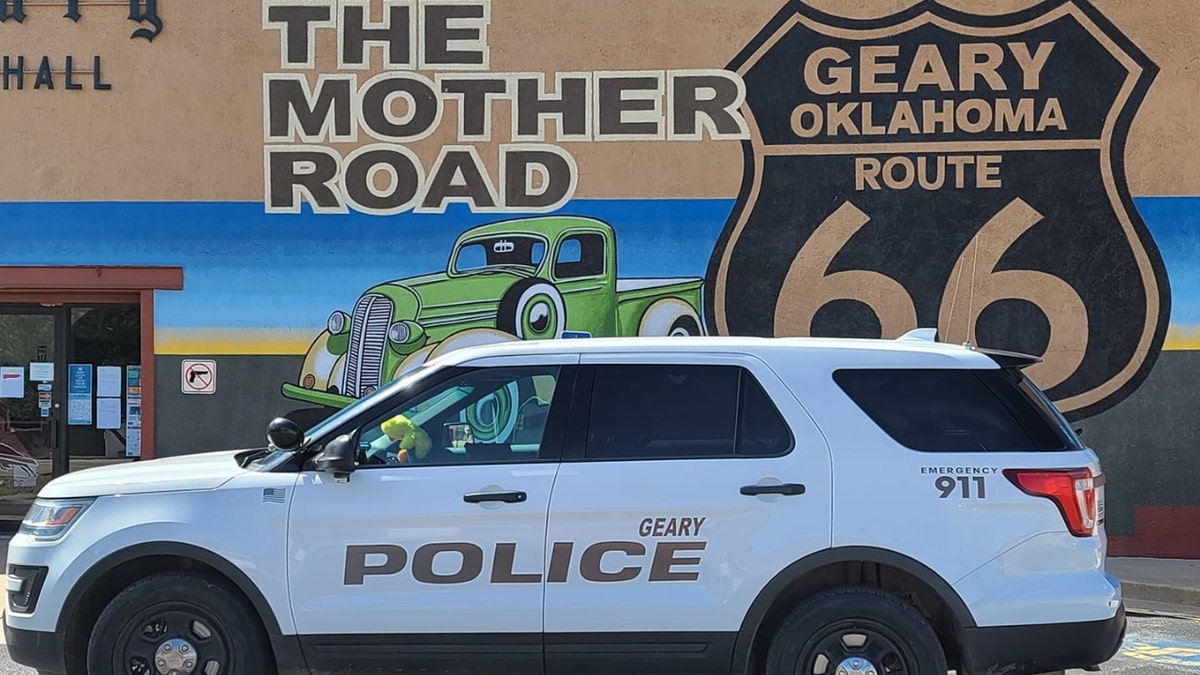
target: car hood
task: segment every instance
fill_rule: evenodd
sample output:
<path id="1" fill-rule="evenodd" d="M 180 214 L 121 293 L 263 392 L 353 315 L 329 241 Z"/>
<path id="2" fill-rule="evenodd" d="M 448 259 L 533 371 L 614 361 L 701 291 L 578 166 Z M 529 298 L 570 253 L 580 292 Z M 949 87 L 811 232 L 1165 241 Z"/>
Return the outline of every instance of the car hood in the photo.
<path id="1" fill-rule="evenodd" d="M 245 470 L 239 466 L 236 457 L 245 450 L 230 450 L 141 461 L 73 471 L 49 482 L 39 493 L 40 498 L 71 498 L 193 490 L 209 490 L 217 488 Z"/>

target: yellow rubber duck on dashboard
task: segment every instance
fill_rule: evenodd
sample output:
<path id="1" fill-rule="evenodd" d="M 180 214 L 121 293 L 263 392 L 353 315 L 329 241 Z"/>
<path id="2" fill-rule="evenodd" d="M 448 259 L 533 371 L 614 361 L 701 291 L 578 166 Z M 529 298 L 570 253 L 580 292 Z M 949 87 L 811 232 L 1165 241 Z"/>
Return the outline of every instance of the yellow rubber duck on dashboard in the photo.
<path id="1" fill-rule="evenodd" d="M 397 451 L 397 461 L 401 463 L 411 463 L 426 458 L 432 449 L 432 441 L 426 432 L 403 415 L 398 415 L 382 423 L 382 431 L 394 442 L 399 442 L 399 447 Z"/>

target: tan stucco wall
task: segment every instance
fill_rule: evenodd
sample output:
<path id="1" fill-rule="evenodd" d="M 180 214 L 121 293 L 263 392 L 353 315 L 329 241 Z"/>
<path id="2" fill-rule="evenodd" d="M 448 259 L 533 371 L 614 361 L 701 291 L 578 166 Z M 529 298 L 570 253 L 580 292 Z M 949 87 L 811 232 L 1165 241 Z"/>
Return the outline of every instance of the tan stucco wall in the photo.
<path id="1" fill-rule="evenodd" d="M 90 74 L 79 75 L 84 91 L 31 91 L 34 72 L 27 73 L 26 91 L 0 91 L 0 129 L 5 130 L 5 161 L 0 162 L 0 200 L 262 200 L 262 74 L 279 71 L 279 35 L 263 29 L 260 6 L 245 0 L 159 3 L 165 29 L 152 43 L 128 38 L 134 27 L 124 6 L 83 4 L 83 19 L 77 24 L 62 18 L 62 7 L 28 6 L 25 24 L 0 23 L 0 54 L 28 56 L 30 72 L 45 53 L 61 71 L 65 54 L 75 55 L 77 69 L 90 67 L 93 54 L 102 56 L 104 80 L 114 85 L 111 91 L 90 91 Z M 494 0 L 489 34 L 492 72 L 541 72 L 724 67 L 781 7 L 781 0 L 740 0 L 733 2 L 606 0 Z M 1193 103 L 1200 90 L 1200 70 L 1194 63 L 1195 36 L 1200 32 L 1200 7 L 1190 0 L 1157 0 L 1150 4 L 1128 0 L 1096 0 L 1095 4 L 1162 68 L 1131 130 L 1127 164 L 1133 195 L 1200 195 L 1200 117 Z M 578 160 L 581 176 L 577 197 L 733 197 L 742 174 L 739 143 L 569 142 L 564 144 Z M 897 0 L 812 0 L 817 8 L 849 16 L 878 16 L 913 4 Z M 1034 4 L 1028 0 L 958 0 L 951 4 L 978 13 L 1017 9 Z M 450 110 L 438 133 L 414 146 L 427 163 L 454 133 Z M 334 72 L 336 44 L 332 31 L 324 31 L 315 72 Z M 506 142 L 507 107 L 495 108 L 496 141 Z M 479 146 L 486 163 L 495 171 L 497 154 Z"/>

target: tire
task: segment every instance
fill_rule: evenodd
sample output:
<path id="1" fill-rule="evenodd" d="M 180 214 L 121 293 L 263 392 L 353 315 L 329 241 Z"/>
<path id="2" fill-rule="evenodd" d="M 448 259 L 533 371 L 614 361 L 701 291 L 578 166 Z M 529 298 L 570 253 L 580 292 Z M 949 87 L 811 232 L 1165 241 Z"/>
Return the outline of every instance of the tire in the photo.
<path id="1" fill-rule="evenodd" d="M 682 316 L 673 323 L 670 328 L 669 335 L 673 337 L 700 336 L 701 332 L 698 322 L 692 316 Z"/>
<path id="2" fill-rule="evenodd" d="M 949 671 L 945 655 L 934 629 L 913 607 L 894 595 L 869 587 L 841 587 L 824 591 L 806 600 L 789 613 L 773 637 L 766 658 L 766 675 L 791 675 L 798 673 L 817 675 L 835 675 L 844 661 L 851 660 L 845 672 L 851 675 L 923 675 L 943 675 Z M 859 668 L 853 668 L 855 658 L 859 659 Z"/>
<path id="3" fill-rule="evenodd" d="M 566 311 L 563 299 L 557 288 L 543 279 L 527 278 L 519 281 L 512 286 L 504 296 L 498 306 L 496 325 L 499 330 L 526 340 L 535 339 L 561 338 L 566 325 Z"/>
<path id="4" fill-rule="evenodd" d="M 220 675 L 268 675 L 275 672 L 267 639 L 254 609 L 213 576 L 192 573 L 164 572 L 139 580 L 118 594 L 108 605 L 98 618 L 87 648 L 88 673 L 142 673 L 156 675 L 160 672 L 153 660 L 173 638 L 188 642 L 187 652 L 200 655 L 189 671 L 185 664 L 180 674 L 203 675 L 208 660 L 218 660 Z M 173 642 L 168 658 L 185 659 L 182 642 Z M 152 633 L 150 640 L 140 637 Z"/>
<path id="5" fill-rule="evenodd" d="M 654 301 L 644 309 L 638 321 L 637 336 L 664 336 L 677 337 L 700 336 L 704 334 L 700 322 L 700 317 L 693 306 L 677 297 L 665 297 Z"/>

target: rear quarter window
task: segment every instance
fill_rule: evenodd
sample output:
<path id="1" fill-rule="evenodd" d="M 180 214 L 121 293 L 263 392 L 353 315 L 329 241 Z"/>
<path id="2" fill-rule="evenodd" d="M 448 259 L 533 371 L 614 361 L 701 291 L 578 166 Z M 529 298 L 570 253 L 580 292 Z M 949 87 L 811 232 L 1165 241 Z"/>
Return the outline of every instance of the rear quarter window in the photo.
<path id="1" fill-rule="evenodd" d="M 836 383 L 867 416 L 895 441 L 910 449 L 925 452 L 1039 452 L 1081 449 L 1081 445 L 1051 405 L 1022 373 L 1014 370 L 877 368 L 837 370 L 833 376 Z"/>

